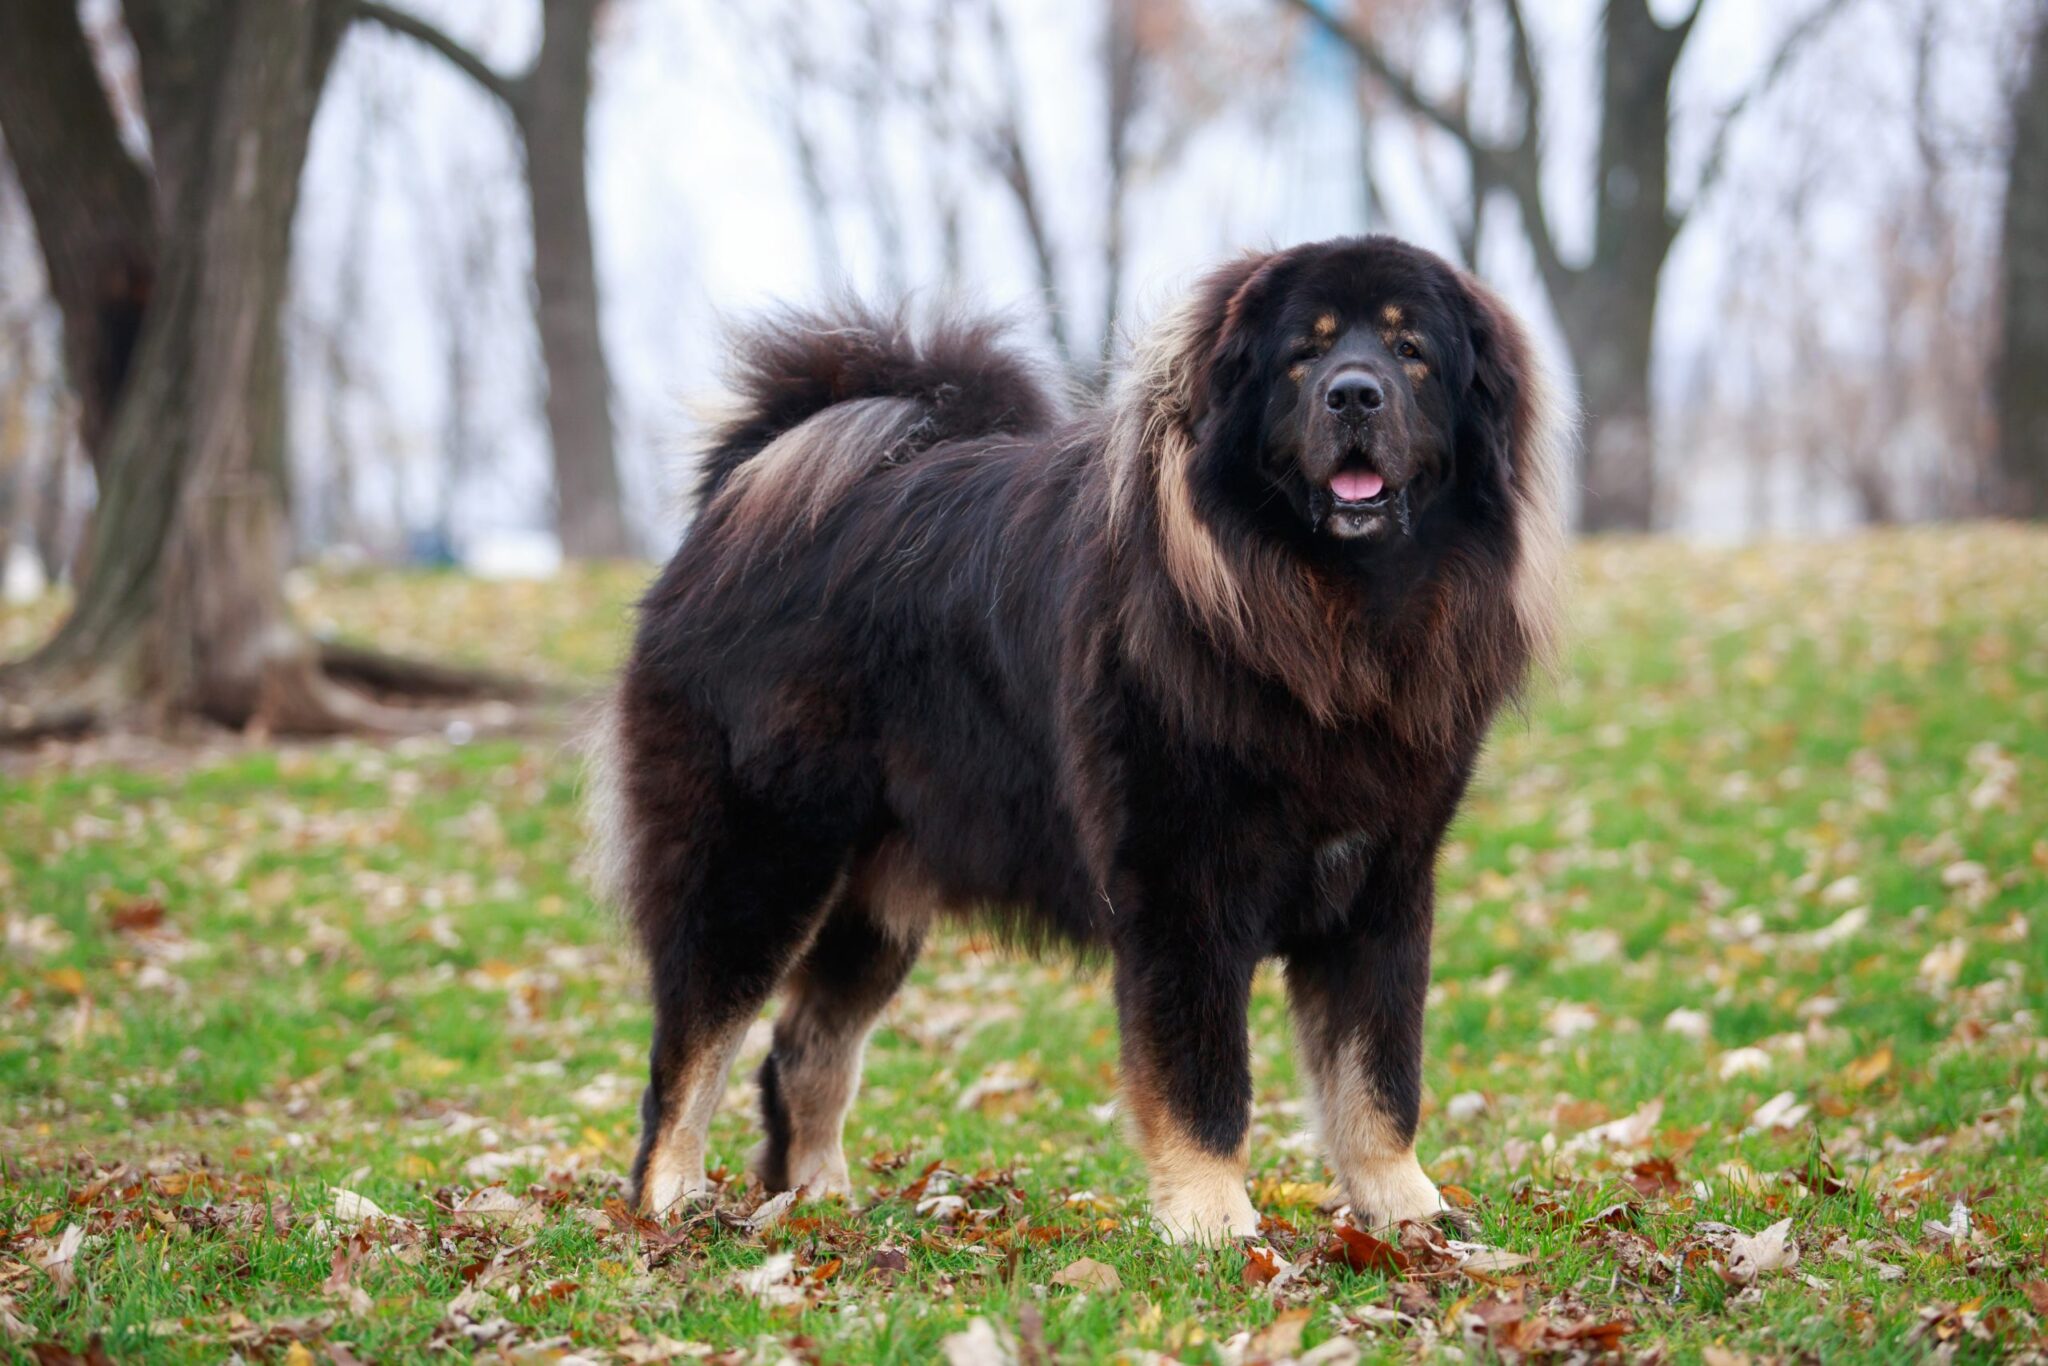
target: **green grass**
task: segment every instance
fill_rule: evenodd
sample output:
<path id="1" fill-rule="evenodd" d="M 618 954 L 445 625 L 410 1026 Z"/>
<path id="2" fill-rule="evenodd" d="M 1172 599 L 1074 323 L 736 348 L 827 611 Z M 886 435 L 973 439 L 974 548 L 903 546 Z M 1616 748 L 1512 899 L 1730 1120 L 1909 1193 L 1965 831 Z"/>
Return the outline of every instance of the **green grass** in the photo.
<path id="1" fill-rule="evenodd" d="M 1237 1361 L 1349 1337 L 1366 1357 L 1590 1351 L 1573 1326 L 1622 1321 L 1621 1353 L 1913 1360 L 1946 1343 L 1985 1359 L 2041 1340 L 2048 1227 L 2048 535 L 1987 526 L 1728 552 L 1617 542 L 1581 552 L 1571 657 L 1525 716 L 1505 719 L 1444 859 L 1422 1155 L 1436 1177 L 1469 1193 L 1478 1241 L 1533 1260 L 1471 1275 L 1424 1248 L 1404 1273 L 1319 1262 L 1332 1237 L 1273 982 L 1258 992 L 1254 1175 L 1274 1254 L 1302 1267 L 1275 1291 L 1247 1279 L 1245 1251 L 1170 1249 L 1147 1231 L 1140 1170 L 1111 1113 L 1115 1026 L 1103 974 L 953 936 L 930 953 L 876 1037 L 848 1137 L 861 1207 L 809 1206 L 763 1236 L 710 1216 L 657 1232 L 607 1209 L 632 1150 L 647 1017 L 633 961 L 578 885 L 574 762 L 563 740 L 182 749 L 109 741 L 0 761 L 0 1305 L 0 1355 L 99 1338 L 115 1359 L 420 1360 L 440 1345 L 633 1361 L 708 1349 L 743 1360 L 928 1361 L 975 1317 L 1072 1362 L 1161 1352 L 1185 1361 Z M 580 680 L 600 678 L 622 639 L 637 575 L 615 570 L 540 589 L 370 575 L 307 585 L 302 610 L 339 630 Z M 1788 1218 L 1798 1265 L 1731 1285 L 1726 1225 L 1750 1235 Z M 714 1153 L 737 1174 L 754 1139 L 746 1077 L 754 1041 L 714 1128 Z M 1084 1294 L 1052 1279 L 1081 1256 L 1113 1266 L 1122 1288 Z M 1632 1144 L 1581 1136 L 1656 1101 L 1663 1108 Z M 961 1093 L 993 1067 L 1014 1068 L 1020 1086 L 964 1111 Z M 932 1162 L 956 1224 L 903 1194 Z M 365 1224 L 335 1216 L 335 1190 L 353 1191 L 394 1216 Z M 787 1253 L 791 1276 L 763 1295 L 735 1278 Z M 75 1226 L 74 1289 L 39 1268 Z M 1927 1232 L 1962 1202 L 1972 1231 L 1961 1246 Z M 462 1212 L 493 1181 L 515 1214 Z M 1788 1125 L 1756 1126 L 1753 1113 L 1783 1092 Z M 760 1197 L 735 1176 L 725 1209 L 744 1214 Z M 0 633 L 16 643 L 41 623 L 16 617 Z"/>

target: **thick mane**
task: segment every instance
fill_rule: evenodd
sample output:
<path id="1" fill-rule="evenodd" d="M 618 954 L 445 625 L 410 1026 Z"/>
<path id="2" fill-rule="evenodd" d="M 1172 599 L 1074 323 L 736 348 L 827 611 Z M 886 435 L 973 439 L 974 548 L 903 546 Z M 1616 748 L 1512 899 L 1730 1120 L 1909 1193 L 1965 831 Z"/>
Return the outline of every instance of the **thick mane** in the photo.
<path id="1" fill-rule="evenodd" d="M 1518 369 L 1511 446 L 1511 493 L 1516 543 L 1510 585 L 1515 614 L 1536 664 L 1546 669 L 1556 666 L 1561 636 L 1561 600 L 1565 578 L 1566 521 L 1564 507 L 1564 479 L 1577 429 L 1577 415 L 1542 352 L 1530 340 L 1524 323 L 1490 289 L 1468 276 L 1463 282 L 1477 304 L 1490 312 L 1510 363 Z"/>

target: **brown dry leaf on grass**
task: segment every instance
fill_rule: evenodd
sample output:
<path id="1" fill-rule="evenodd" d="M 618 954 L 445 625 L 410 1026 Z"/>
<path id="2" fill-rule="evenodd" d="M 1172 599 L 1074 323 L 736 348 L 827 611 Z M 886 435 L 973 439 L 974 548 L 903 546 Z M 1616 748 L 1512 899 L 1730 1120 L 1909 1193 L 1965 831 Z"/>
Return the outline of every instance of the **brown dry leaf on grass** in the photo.
<path id="1" fill-rule="evenodd" d="M 1254 1246 L 1246 1249 L 1246 1261 L 1241 1273 L 1241 1282 L 1248 1286 L 1277 1286 L 1285 1283 L 1297 1270 L 1293 1264 L 1279 1255 L 1269 1246 Z"/>
<path id="2" fill-rule="evenodd" d="M 1456 1316 L 1457 1323 L 1468 1344 L 1486 1347 L 1510 1359 L 1544 1359 L 1579 1360 L 1618 1355 L 1623 1351 L 1622 1339 L 1636 1327 L 1630 1319 L 1600 1317 L 1565 1298 L 1532 1312 L 1523 1291 L 1491 1295 L 1473 1302 Z"/>
<path id="3" fill-rule="evenodd" d="M 45 1251 L 35 1256 L 35 1262 L 50 1278 L 60 1298 L 69 1297 L 76 1287 L 74 1264 L 85 1235 L 85 1226 L 81 1223 L 74 1223 L 67 1226 L 54 1244 Z"/>
<path id="4" fill-rule="evenodd" d="M 1114 1294 L 1122 1289 L 1121 1277 L 1114 1267 L 1090 1258 L 1082 1257 L 1070 1263 L 1051 1277 L 1052 1284 L 1072 1289 L 1108 1294 Z"/>
<path id="5" fill-rule="evenodd" d="M 1015 1348 L 1006 1332 L 993 1325 L 985 1318 L 975 1317 L 962 1332 L 949 1335 L 942 1340 L 941 1348 L 948 1366 L 1016 1366 L 1018 1359 Z"/>
<path id="6" fill-rule="evenodd" d="M 1280 1312 L 1272 1322 L 1256 1330 L 1247 1330 L 1234 1336 L 1222 1345 L 1226 1359 L 1246 1363 L 1287 1361 L 1296 1358 L 1301 1350 L 1303 1336 L 1311 1315 L 1310 1309 L 1303 1307 Z"/>
<path id="7" fill-rule="evenodd" d="M 1340 1224 L 1332 1227 L 1331 1235 L 1317 1251 L 1317 1261 L 1327 1264 L 1342 1264 L 1357 1272 L 1375 1272 L 1389 1276 L 1406 1274 L 1413 1265 L 1412 1259 L 1398 1247 L 1355 1228 Z"/>
<path id="8" fill-rule="evenodd" d="M 1788 1217 L 1753 1235 L 1736 1232 L 1727 1239 L 1725 1276 L 1732 1284 L 1749 1285 L 1765 1275 L 1793 1268 L 1799 1260 L 1798 1246 L 1788 1239 L 1792 1220 Z"/>

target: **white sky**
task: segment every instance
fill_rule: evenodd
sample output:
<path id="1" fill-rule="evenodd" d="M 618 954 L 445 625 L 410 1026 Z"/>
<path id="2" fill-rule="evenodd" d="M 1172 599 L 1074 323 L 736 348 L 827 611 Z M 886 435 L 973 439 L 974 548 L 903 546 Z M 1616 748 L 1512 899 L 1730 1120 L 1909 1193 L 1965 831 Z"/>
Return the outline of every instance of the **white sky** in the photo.
<path id="1" fill-rule="evenodd" d="M 343 415 L 364 447 L 428 453 L 445 439 L 449 328 L 461 327 L 480 374 L 465 410 L 497 456 L 462 499 L 466 531 L 538 525 L 545 479 L 535 386 L 536 350 L 524 294 L 525 212 L 504 117 L 441 60 L 383 32 L 359 32 L 347 45 L 318 126 L 300 222 L 299 299 L 306 316 L 334 319 L 340 262 L 364 252 L 363 304 L 344 345 L 362 390 Z M 777 301 L 815 299 L 821 280 L 766 56 L 751 48 L 740 7 L 658 0 L 615 0 L 601 51 L 592 134 L 594 212 L 624 460 L 653 549 L 669 545 L 686 421 L 681 400 L 714 380 L 720 322 Z M 1857 286 L 1873 250 L 1866 211 L 1911 145 L 1905 122 L 1910 82 L 1904 21 L 1924 0 L 1860 0 L 1741 133 L 1724 191 L 1681 240 L 1668 266 L 1660 320 L 1659 391 L 1671 406 L 1701 366 L 1735 363 L 1719 317 L 1726 246 L 1803 160 L 1826 159 L 1832 208 L 1814 217 L 1813 269 L 1838 275 L 1844 328 L 1881 328 Z M 1359 231 L 1362 217 L 1347 64 L 1325 42 L 1298 46 L 1284 96 L 1229 110 L 1198 132 L 1168 174 L 1141 187 L 1130 216 L 1127 305 L 1147 317 L 1202 265 L 1235 248 Z M 1009 26 L 1027 86 L 1030 146 L 1061 244 L 1078 344 L 1092 347 L 1101 309 L 1092 256 L 1102 197 L 1095 5 L 1009 0 Z M 1590 160 L 1595 9 L 1587 0 L 1532 6 L 1548 89 L 1551 213 L 1569 245 L 1589 231 L 1583 169 Z M 1811 0 L 1705 0 L 1708 10 L 1680 73 L 1676 185 L 1688 185 L 1712 120 Z M 2008 0 L 1959 0 L 1943 8 L 1941 106 L 1960 136 L 1995 142 L 2012 48 Z M 932 149 L 913 129 L 891 128 L 871 143 L 816 109 L 828 178 L 854 196 L 871 158 L 914 208 L 903 216 L 910 282 L 929 294 L 938 283 L 940 251 L 924 205 Z M 985 174 L 966 195 L 965 272 L 978 299 L 1036 322 L 1029 256 L 1010 201 Z M 409 0 L 508 69 L 524 62 L 536 37 L 532 0 Z M 1419 173 L 1412 138 L 1396 123 L 1378 141 L 1395 230 L 1441 247 L 1443 231 Z M 481 223 L 504 240 L 484 290 L 469 305 L 450 300 L 451 263 Z M 1541 307 L 1510 219 L 1494 234 L 1486 272 L 1532 310 Z M 876 245 L 855 200 L 841 216 L 841 248 L 852 282 L 871 289 L 880 273 Z M 431 516 L 431 491 L 371 481 L 360 493 L 415 524 Z M 325 382 L 301 361 L 300 443 L 323 440 Z M 1710 480 L 1680 513 L 1681 524 L 1711 533 L 1733 529 Z M 1998 185 L 1989 173 L 1959 190 L 1975 196 L 1989 253 Z M 1208 0 L 1218 18 L 1279 11 L 1270 0 Z M 846 12 L 813 0 L 824 43 Z M 987 71 L 961 70 L 963 87 L 992 79 Z"/>

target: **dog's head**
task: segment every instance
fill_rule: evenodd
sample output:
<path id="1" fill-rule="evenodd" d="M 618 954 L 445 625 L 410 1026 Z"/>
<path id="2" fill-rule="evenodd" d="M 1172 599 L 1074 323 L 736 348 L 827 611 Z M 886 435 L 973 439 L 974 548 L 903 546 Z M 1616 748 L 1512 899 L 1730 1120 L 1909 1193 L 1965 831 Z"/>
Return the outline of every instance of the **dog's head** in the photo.
<path id="1" fill-rule="evenodd" d="M 1530 368 L 1520 330 L 1493 298 L 1436 255 L 1389 237 L 1367 237 L 1313 244 L 1233 262 L 1203 281 L 1187 338 L 1206 350 L 1192 365 L 1189 418 L 1197 447 L 1189 469 L 1194 501 L 1209 516 L 1241 519 L 1321 555 L 1356 556 L 1412 536 L 1450 492 L 1504 494 L 1524 409 Z"/>

